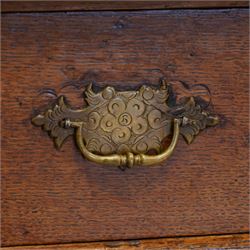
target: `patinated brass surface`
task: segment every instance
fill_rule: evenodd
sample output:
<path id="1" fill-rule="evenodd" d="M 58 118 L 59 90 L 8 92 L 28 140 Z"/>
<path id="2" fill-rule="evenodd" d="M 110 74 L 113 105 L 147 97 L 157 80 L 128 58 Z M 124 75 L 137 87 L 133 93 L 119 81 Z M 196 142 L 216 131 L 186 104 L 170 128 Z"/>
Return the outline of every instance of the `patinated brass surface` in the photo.
<path id="1" fill-rule="evenodd" d="M 101 91 L 96 93 L 92 89 L 91 83 L 85 91 L 86 99 L 88 106 L 78 110 L 74 110 L 66 104 L 66 98 L 63 96 L 58 97 L 57 103 L 51 108 L 33 118 L 32 121 L 35 125 L 40 126 L 47 131 L 54 140 L 57 147 L 61 147 L 64 140 L 71 135 L 75 135 L 77 144 L 83 155 L 87 159 L 96 163 L 119 166 L 131 167 L 135 165 L 151 165 L 160 163 L 169 157 L 172 153 L 177 143 L 179 134 L 182 134 L 188 143 L 191 143 L 197 134 L 208 126 L 212 126 L 218 124 L 218 118 L 209 114 L 207 111 L 202 110 L 201 106 L 197 104 L 193 96 L 189 97 L 181 98 L 178 103 L 169 103 L 174 94 L 171 90 L 171 85 L 162 80 L 161 88 L 157 89 L 147 86 L 143 86 L 137 91 L 117 91 L 112 87 L 107 87 Z M 168 136 L 172 136 L 172 140 L 169 146 L 165 150 L 162 145 L 162 141 Z"/>

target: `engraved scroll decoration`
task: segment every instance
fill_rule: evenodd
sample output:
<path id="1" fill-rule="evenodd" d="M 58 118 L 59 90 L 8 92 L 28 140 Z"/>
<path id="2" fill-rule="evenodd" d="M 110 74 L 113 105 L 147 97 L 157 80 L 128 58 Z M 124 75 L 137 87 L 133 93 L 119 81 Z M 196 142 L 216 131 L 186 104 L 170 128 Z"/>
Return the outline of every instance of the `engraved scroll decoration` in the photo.
<path id="1" fill-rule="evenodd" d="M 60 148 L 67 137 L 71 136 L 75 136 L 77 143 L 85 158 L 99 163 L 123 167 L 131 167 L 134 165 L 150 165 L 158 163 L 164 159 L 168 158 L 173 149 L 164 156 L 158 156 L 158 160 L 153 160 L 155 155 L 161 154 L 164 150 L 162 142 L 166 138 L 172 135 L 175 128 L 175 145 L 178 138 L 177 132 L 183 136 L 189 145 L 199 132 L 209 126 L 215 126 L 218 122 L 218 117 L 203 109 L 196 101 L 195 96 L 182 97 L 177 101 L 171 85 L 166 83 L 166 81 L 162 81 L 161 85 L 158 89 L 148 86 L 143 85 L 136 91 L 116 91 L 114 87 L 109 86 L 98 92 L 94 92 L 91 83 L 84 92 L 88 105 L 80 109 L 73 109 L 68 104 L 65 96 L 58 96 L 55 104 L 44 112 L 34 117 L 31 121 L 37 126 L 41 126 L 53 139 L 57 147 Z M 111 160 L 106 160 L 108 155 Z"/>

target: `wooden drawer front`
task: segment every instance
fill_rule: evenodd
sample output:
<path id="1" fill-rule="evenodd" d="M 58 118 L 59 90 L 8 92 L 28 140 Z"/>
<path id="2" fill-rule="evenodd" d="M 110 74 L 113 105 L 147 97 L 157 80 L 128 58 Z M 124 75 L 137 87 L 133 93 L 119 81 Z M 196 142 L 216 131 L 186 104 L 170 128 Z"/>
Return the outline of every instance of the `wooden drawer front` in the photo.
<path id="1" fill-rule="evenodd" d="M 184 235 L 195 235 L 246 232 L 248 228 L 248 9 L 233 9 L 231 10 L 193 10 L 118 12 L 3 14 L 2 47 L 2 199 L 2 240 L 4 245 L 38 244 L 105 240 L 145 238 Z M 174 154 L 168 161 L 152 168 L 142 167 L 124 171 L 94 164 L 83 159 L 72 140 L 68 140 L 60 152 L 55 149 L 51 140 L 43 131 L 32 126 L 31 119 L 42 106 L 57 95 L 66 93 L 73 105 L 82 105 L 81 92 L 91 80 L 101 87 L 111 85 L 121 89 L 136 88 L 146 82 L 157 86 L 159 79 L 164 76 L 170 81 L 181 81 L 188 84 L 204 84 L 210 89 L 212 98 L 212 107 L 221 119 L 220 125 L 202 132 L 190 146 L 186 146 L 184 140 L 180 141 Z"/>

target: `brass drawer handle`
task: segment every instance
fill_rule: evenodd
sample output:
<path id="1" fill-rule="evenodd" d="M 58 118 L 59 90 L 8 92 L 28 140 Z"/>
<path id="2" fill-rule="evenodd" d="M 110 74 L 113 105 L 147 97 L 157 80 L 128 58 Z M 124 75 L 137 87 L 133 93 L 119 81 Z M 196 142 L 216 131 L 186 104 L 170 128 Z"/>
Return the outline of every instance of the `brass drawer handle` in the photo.
<path id="1" fill-rule="evenodd" d="M 79 148 L 84 157 L 89 160 L 96 163 L 108 165 L 121 166 L 126 166 L 131 167 L 135 165 L 144 165 L 142 166 L 152 165 L 160 163 L 168 158 L 173 152 L 178 140 L 179 132 L 179 121 L 176 119 L 174 119 L 174 128 L 173 137 L 171 143 L 168 148 L 159 154 L 155 155 L 139 154 L 135 154 L 128 152 L 125 154 L 113 154 L 104 156 L 95 154 L 89 151 L 84 144 L 83 140 L 84 136 L 82 133 L 83 129 L 83 122 L 72 122 L 69 120 L 65 121 L 66 126 L 70 127 L 74 127 L 77 129 L 76 134 L 76 141 Z"/>
<path id="2" fill-rule="evenodd" d="M 148 86 L 143 86 L 137 91 L 117 91 L 112 87 L 107 87 L 103 90 L 97 93 L 92 90 L 92 84 L 85 91 L 86 99 L 88 106 L 77 110 L 71 109 L 65 102 L 65 96 L 59 96 L 57 102 L 53 107 L 38 115 L 32 119 L 33 124 L 40 126 L 49 133 L 54 140 L 57 147 L 61 147 L 64 140 L 69 136 L 75 134 L 77 145 L 84 157 L 89 160 L 96 163 L 123 167 L 144 166 L 158 164 L 167 159 L 173 152 L 181 133 L 188 143 L 191 143 L 196 135 L 207 126 L 214 126 L 219 122 L 218 117 L 212 115 L 208 112 L 203 110 L 200 105 L 196 103 L 195 98 L 192 96 L 181 98 L 179 102 L 169 103 L 174 94 L 170 85 L 163 81 L 161 86 L 158 90 Z M 165 138 L 172 135 L 172 139 L 169 146 L 163 149 L 162 142 Z"/>

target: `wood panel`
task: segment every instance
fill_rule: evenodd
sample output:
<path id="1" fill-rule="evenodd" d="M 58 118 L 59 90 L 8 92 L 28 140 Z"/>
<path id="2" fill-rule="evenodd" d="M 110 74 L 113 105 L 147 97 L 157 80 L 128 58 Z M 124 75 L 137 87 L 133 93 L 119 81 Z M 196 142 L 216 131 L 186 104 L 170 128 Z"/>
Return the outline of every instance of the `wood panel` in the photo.
<path id="1" fill-rule="evenodd" d="M 231 10 L 209 10 L 118 12 L 2 14 L 2 219 L 2 245 L 44 244 L 109 240 L 114 240 L 228 233 L 248 232 L 248 190 L 249 185 L 248 180 L 248 63 L 249 59 L 248 44 L 248 10 L 242 9 Z M 125 171 L 119 169 L 96 165 L 83 159 L 72 140 L 68 140 L 60 151 L 56 150 L 47 134 L 29 122 L 42 105 L 57 94 L 62 93 L 70 97 L 71 104 L 79 105 L 82 91 L 90 81 L 94 81 L 99 88 L 110 84 L 120 89 L 137 88 L 144 82 L 158 87 L 159 78 L 164 76 L 170 81 L 181 81 L 187 84 L 202 84 L 210 88 L 212 99 L 211 109 L 220 115 L 221 121 L 219 126 L 206 130 L 198 136 L 192 145 L 186 145 L 184 141 L 180 141 L 174 154 L 168 161 L 152 168 L 136 168 Z"/>
<path id="2" fill-rule="evenodd" d="M 139 240 L 104 242 L 92 243 L 64 244 L 54 245 L 32 246 L 10 247 L 2 248 L 2 250 L 35 250 L 39 249 L 44 250 L 81 250 L 132 250 L 144 250 L 149 249 L 153 250 L 172 249 L 179 249 L 183 250 L 192 249 L 232 249 L 249 249 L 250 247 L 249 234 L 236 234 L 234 235 L 206 236 L 194 237 L 165 238 L 161 239 L 145 240 Z"/>
<path id="3" fill-rule="evenodd" d="M 146 10 L 161 9 L 194 8 L 228 8 L 249 7 L 249 1 L 91 1 L 69 1 L 71 2 L 63 1 L 2 1 L 2 12 L 21 12 L 54 11 L 82 11 L 105 10 Z"/>

